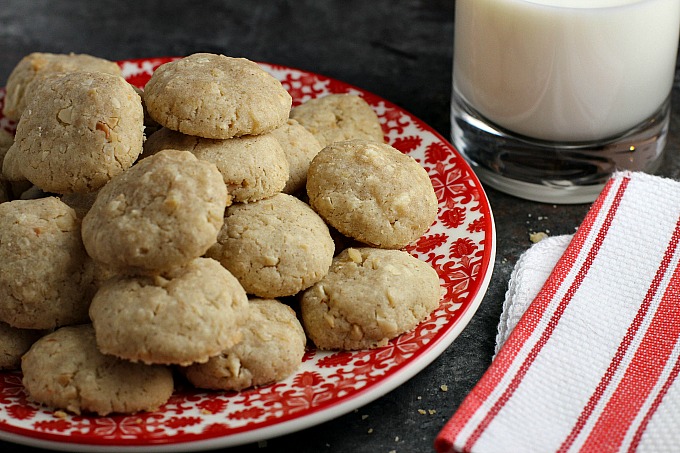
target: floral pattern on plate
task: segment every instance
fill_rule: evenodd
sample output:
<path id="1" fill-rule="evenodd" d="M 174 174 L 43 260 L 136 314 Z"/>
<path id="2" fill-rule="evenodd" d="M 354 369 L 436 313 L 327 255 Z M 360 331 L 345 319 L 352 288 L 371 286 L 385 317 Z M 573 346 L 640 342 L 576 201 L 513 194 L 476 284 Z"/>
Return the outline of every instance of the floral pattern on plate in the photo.
<path id="1" fill-rule="evenodd" d="M 156 412 L 104 417 L 78 416 L 52 411 L 31 402 L 24 391 L 19 372 L 0 372 L 0 438 L 29 445 L 100 449 L 132 447 L 136 450 L 165 451 L 172 445 L 191 450 L 231 446 L 260 440 L 309 427 L 341 415 L 368 403 L 401 384 L 421 370 L 444 351 L 462 330 L 479 306 L 491 276 L 495 254 L 495 233 L 491 209 L 481 185 L 469 166 L 447 141 L 426 124 L 384 99 L 338 80 L 287 67 L 261 63 L 262 67 L 282 82 L 293 98 L 293 105 L 332 93 L 349 93 L 361 96 L 374 108 L 380 119 L 387 142 L 417 160 L 428 171 L 439 200 L 439 210 L 436 222 L 423 237 L 407 248 L 410 253 L 430 263 L 439 273 L 443 294 L 440 307 L 414 330 L 377 349 L 348 352 L 308 350 L 298 371 L 288 379 L 271 385 L 239 392 L 207 392 L 189 388 L 178 388 L 168 403 Z M 142 88 L 155 69 L 173 57 L 119 61 L 123 74 L 130 83 Z M 0 127 L 11 132 L 16 125 L 0 115 Z M 0 91 L 0 107 L 4 97 L 4 91 Z"/>

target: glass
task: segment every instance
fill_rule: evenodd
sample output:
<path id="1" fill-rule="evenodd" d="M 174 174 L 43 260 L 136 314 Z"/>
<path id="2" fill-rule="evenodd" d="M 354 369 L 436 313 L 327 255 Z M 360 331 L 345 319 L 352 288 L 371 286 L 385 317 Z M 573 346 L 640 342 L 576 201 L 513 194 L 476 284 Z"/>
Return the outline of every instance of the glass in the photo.
<path id="1" fill-rule="evenodd" d="M 456 6 L 451 114 L 453 143 L 485 184 L 516 196 L 547 203 L 582 203 L 594 201 L 613 171 L 620 170 L 654 172 L 660 164 L 668 130 L 670 111 L 670 94 L 674 77 L 680 27 L 680 0 L 456 0 Z"/>

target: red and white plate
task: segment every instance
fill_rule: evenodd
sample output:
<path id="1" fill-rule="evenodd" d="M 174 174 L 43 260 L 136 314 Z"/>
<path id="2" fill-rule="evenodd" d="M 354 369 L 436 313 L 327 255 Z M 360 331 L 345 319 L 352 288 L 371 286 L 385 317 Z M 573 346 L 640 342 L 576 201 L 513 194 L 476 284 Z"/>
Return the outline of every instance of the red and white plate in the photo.
<path id="1" fill-rule="evenodd" d="M 475 313 L 486 291 L 493 269 L 496 236 L 491 208 L 481 185 L 469 166 L 450 144 L 429 126 L 386 100 L 348 84 L 323 76 L 278 65 L 262 64 L 263 68 L 279 79 L 292 96 L 295 106 L 309 99 L 333 93 L 350 93 L 362 96 L 378 113 L 388 143 L 417 160 L 429 173 L 439 200 L 439 212 L 436 222 L 420 240 L 407 251 L 430 263 L 438 272 L 443 291 L 441 306 L 413 331 L 405 334 L 379 349 L 349 352 L 327 352 L 308 350 L 297 373 L 284 381 L 272 385 L 240 392 L 206 392 L 193 389 L 179 389 L 167 404 L 154 413 L 100 417 L 67 415 L 57 417 L 53 411 L 30 402 L 22 385 L 20 372 L 0 372 L 0 439 L 40 447 L 74 451 L 188 451 L 240 445 L 270 438 L 313 426 L 347 413 L 376 399 L 405 382 L 428 365 L 452 343 Z M 119 61 L 124 75 L 130 83 L 142 87 L 156 68 L 172 58 Z M 0 127 L 12 131 L 15 125 L 0 115 Z M 4 98 L 4 91 L 0 89 L 0 107 Z"/>

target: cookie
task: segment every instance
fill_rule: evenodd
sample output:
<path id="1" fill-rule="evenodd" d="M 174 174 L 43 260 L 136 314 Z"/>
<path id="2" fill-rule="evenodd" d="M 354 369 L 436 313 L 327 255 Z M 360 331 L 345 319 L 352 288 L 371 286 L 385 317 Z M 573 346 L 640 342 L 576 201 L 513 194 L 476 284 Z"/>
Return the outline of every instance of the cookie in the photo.
<path id="1" fill-rule="evenodd" d="M 371 246 L 399 249 L 416 240 L 425 233 L 436 219 L 438 203 L 432 184 L 426 171 L 413 158 L 402 153 L 390 145 L 362 140 L 333 143 L 319 152 L 310 165 L 306 187 L 310 205 L 331 225 L 341 233 Z"/>
<path id="2" fill-rule="evenodd" d="M 216 261 L 205 258 L 197 258 L 186 265 L 156 277 L 139 277 L 113 278 L 102 284 L 93 299 L 90 309 L 90 317 L 96 332 L 97 344 L 102 352 L 133 361 L 139 361 L 150 364 L 173 364 L 186 366 L 196 362 L 204 362 L 241 340 L 240 328 L 248 319 L 248 300 L 245 292 L 236 279 Z"/>
<path id="3" fill-rule="evenodd" d="M 18 120 L 26 107 L 28 98 L 32 92 L 32 82 L 37 78 L 51 73 L 80 71 L 101 72 L 121 76 L 121 68 L 114 62 L 85 54 L 59 54 L 35 52 L 24 57 L 11 72 L 6 83 L 6 94 L 4 104 L 3 113 L 8 119 Z"/>
<path id="4" fill-rule="evenodd" d="M 300 365 L 305 351 L 306 339 L 303 329 L 293 309 L 277 300 L 269 299 L 251 299 L 250 304 L 250 319 L 247 325 L 242 328 L 243 334 L 242 341 L 203 364 L 196 364 L 182 370 L 190 383 L 199 388 L 237 391 L 251 387 L 264 385 L 283 380 L 294 372 Z"/>
<path id="5" fill-rule="evenodd" d="M 387 250 L 364 247 L 347 249 L 337 255 L 327 275 L 319 282 L 304 292 L 300 300 L 301 315 L 307 335 L 319 349 L 336 350 L 353 350 L 385 346 L 389 340 L 413 329 L 439 305 L 440 289 L 438 274 L 430 265 L 400 250 Z"/>
<path id="6" fill-rule="evenodd" d="M 104 355 L 97 349 L 94 331 L 90 323 L 77 326 L 63 327 L 39 339 L 23 357 L 21 365 L 23 376 L 22 381 L 30 399 L 55 409 L 62 409 L 76 414 L 93 413 L 103 416 L 116 413 L 130 414 L 145 411 L 154 411 L 169 400 L 174 388 L 173 375 L 168 367 L 137 364 L 108 355 Z"/>
<path id="7" fill-rule="evenodd" d="M 280 82 L 253 62 L 246 59 L 206 53 L 198 53 L 164 64 L 156 69 L 144 89 L 144 101 L 150 116 L 161 125 L 184 134 L 216 139 L 223 139 L 246 135 L 257 135 L 268 132 L 283 124 L 288 117 L 293 100 Z"/>
<path id="8" fill-rule="evenodd" d="M 289 164 L 283 149 L 277 140 L 270 134 L 238 137 L 221 140 L 204 138 L 186 135 L 167 128 L 162 128 L 151 136 L 145 143 L 143 156 L 152 155 L 164 149 L 174 149 L 192 152 L 198 159 L 214 163 L 220 172 L 234 202 L 250 202 L 269 197 L 282 191 L 289 176 Z"/>
<path id="9" fill-rule="evenodd" d="M 92 276 L 86 270 L 87 257 L 81 238 L 80 222 L 77 217 L 75 211 L 55 197 L 32 200 L 17 200 L 0 204 L 0 320 L 14 327 L 28 329 L 49 329 L 64 325 L 88 321 L 88 307 L 93 293 Z"/>
<path id="10" fill-rule="evenodd" d="M 142 151 L 143 135 L 143 115 L 141 100 L 132 87 L 121 77 L 103 73 L 87 72 L 73 72 L 45 75 L 31 85 L 32 91 L 25 110 L 18 122 L 14 143 L 7 152 L 3 164 L 3 174 L 10 179 L 25 178 L 45 191 L 59 194 L 96 191 L 113 177 L 131 166 Z"/>
<path id="11" fill-rule="evenodd" d="M 315 136 L 295 120 L 290 119 L 283 125 L 270 133 L 278 140 L 282 147 L 290 167 L 289 177 L 282 191 L 288 194 L 294 194 L 304 189 L 306 182 L 308 170 L 312 160 L 322 148 Z"/>
<path id="12" fill-rule="evenodd" d="M 0 370 L 12 370 L 20 368 L 21 360 L 22 355 L 29 350 L 32 344 L 45 334 L 45 331 L 40 330 L 18 329 L 0 321 Z"/>
<path id="13" fill-rule="evenodd" d="M 238 279 L 249 294 L 265 298 L 272 298 L 293 295 L 317 282 L 326 274 L 332 260 L 334 245 L 327 226 L 319 216 L 307 205 L 293 196 L 281 193 L 270 198 L 247 204 L 236 204 L 227 209 L 224 224 L 219 234 L 217 243 L 210 248 L 206 255 L 219 261 Z"/>
<path id="14" fill-rule="evenodd" d="M 198 160 L 191 152 L 166 150 L 141 161 L 103 187 L 82 222 L 82 234 L 87 253 L 96 260 L 125 273 L 150 273 L 167 270 L 182 265 L 203 254 L 216 241 L 228 200 L 228 194 L 221 175 L 213 163 Z"/>
<path id="15" fill-rule="evenodd" d="M 348 94 L 333 94 L 309 100 L 304 103 L 293 108 L 290 113 L 290 118 L 295 119 L 315 136 L 323 148 L 333 142 L 354 139 L 365 139 L 384 143 L 384 134 L 378 116 L 366 101 L 358 95 Z"/>

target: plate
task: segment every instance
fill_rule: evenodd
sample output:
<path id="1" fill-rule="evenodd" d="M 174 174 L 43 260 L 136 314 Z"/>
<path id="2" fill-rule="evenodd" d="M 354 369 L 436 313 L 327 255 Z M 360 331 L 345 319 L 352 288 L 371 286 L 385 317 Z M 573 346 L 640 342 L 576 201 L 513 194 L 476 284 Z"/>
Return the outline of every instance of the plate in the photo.
<path id="1" fill-rule="evenodd" d="M 378 349 L 349 352 L 324 352 L 308 349 L 298 371 L 288 379 L 271 385 L 240 392 L 207 392 L 190 389 L 178 389 L 168 402 L 157 412 L 103 417 L 66 415 L 58 416 L 51 411 L 28 401 L 19 372 L 0 372 L 0 439 L 39 447 L 75 451 L 192 451 L 240 445 L 278 436 L 313 426 L 345 414 L 378 398 L 405 382 L 428 365 L 448 347 L 468 323 L 480 304 L 491 277 L 495 255 L 495 230 L 491 208 L 481 184 L 468 165 L 452 146 L 429 126 L 397 106 L 373 94 L 337 80 L 289 67 L 261 63 L 262 67 L 282 82 L 293 98 L 293 105 L 332 93 L 349 93 L 359 95 L 369 103 L 378 114 L 388 143 L 417 160 L 428 171 L 439 200 L 438 219 L 425 235 L 407 250 L 430 264 L 438 271 L 443 292 L 441 306 L 413 331 L 405 334 Z M 155 68 L 174 58 L 157 58 L 119 61 L 124 75 L 132 85 L 143 87 Z M 0 127 L 12 132 L 15 125 L 0 115 Z M 4 91 L 0 91 L 0 107 L 4 98 Z"/>

